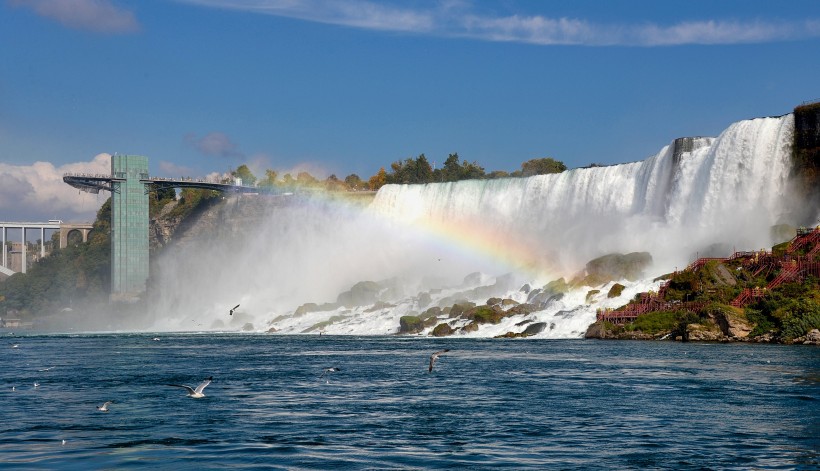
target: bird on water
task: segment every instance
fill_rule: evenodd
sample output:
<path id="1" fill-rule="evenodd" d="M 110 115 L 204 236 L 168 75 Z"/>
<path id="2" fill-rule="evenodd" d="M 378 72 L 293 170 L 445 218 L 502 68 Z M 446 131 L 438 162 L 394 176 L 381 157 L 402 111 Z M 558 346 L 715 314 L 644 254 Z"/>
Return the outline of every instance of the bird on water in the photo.
<path id="1" fill-rule="evenodd" d="M 203 390 L 212 382 L 212 376 L 205 380 L 201 383 L 195 388 L 186 385 L 168 384 L 168 386 L 178 387 L 186 389 L 188 392 L 187 396 L 194 398 L 200 398 L 205 397 Z"/>
<path id="2" fill-rule="evenodd" d="M 326 375 L 324 374 L 331 373 L 341 371 L 341 369 L 337 367 L 330 367 L 324 369 L 322 375 L 320 375 L 320 378 L 324 376 Z"/>
<path id="3" fill-rule="evenodd" d="M 103 412 L 109 412 L 108 406 L 114 403 L 113 399 L 112 401 L 107 401 L 100 406 L 96 406 L 97 410 Z"/>
<path id="4" fill-rule="evenodd" d="M 450 349 L 444 349 L 434 353 L 430 356 L 430 360 L 429 365 L 428 372 L 432 372 L 434 364 L 440 355 L 450 351 Z"/>

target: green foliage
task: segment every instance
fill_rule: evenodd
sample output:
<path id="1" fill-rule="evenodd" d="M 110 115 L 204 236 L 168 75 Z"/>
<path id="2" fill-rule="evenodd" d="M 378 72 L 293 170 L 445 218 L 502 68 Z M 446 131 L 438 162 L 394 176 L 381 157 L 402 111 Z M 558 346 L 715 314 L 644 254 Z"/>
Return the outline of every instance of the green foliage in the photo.
<path id="1" fill-rule="evenodd" d="M 242 185 L 247 186 L 254 186 L 256 182 L 257 178 L 256 177 L 245 164 L 241 164 L 236 170 L 231 173 L 232 177 L 239 178 L 242 180 Z"/>
<path id="2" fill-rule="evenodd" d="M 391 173 L 387 174 L 386 183 L 399 184 L 420 184 L 432 182 L 433 170 L 423 153 L 415 159 L 409 158 L 404 161 L 396 161 L 391 164 Z"/>
<path id="3" fill-rule="evenodd" d="M 267 169 L 265 172 L 265 178 L 258 180 L 257 186 L 264 188 L 272 188 L 277 184 L 277 180 L 278 174 L 275 170 Z"/>
<path id="4" fill-rule="evenodd" d="M 0 317 L 8 310 L 16 310 L 22 313 L 23 318 L 57 311 L 76 302 L 107 300 L 110 290 L 110 197 L 98 211 L 96 220 L 87 244 L 70 245 L 63 249 L 55 251 L 32 266 L 26 274 L 20 273 L 13 275 L 0 284 L 0 295 L 4 300 L 0 302 Z"/>
<path id="5" fill-rule="evenodd" d="M 562 162 L 549 158 L 542 158 L 538 159 L 532 159 L 521 164 L 520 176 L 527 177 L 537 175 L 559 173 L 566 171 L 567 169 L 566 165 Z"/>

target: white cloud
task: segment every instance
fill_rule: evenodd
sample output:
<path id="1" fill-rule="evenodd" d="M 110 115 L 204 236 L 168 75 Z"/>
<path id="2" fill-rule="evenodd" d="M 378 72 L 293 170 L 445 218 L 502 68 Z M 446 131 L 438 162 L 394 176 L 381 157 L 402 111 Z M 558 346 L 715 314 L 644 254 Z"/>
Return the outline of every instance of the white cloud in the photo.
<path id="1" fill-rule="evenodd" d="M 115 5 L 108 0 L 7 0 L 11 6 L 29 8 L 39 15 L 59 22 L 68 27 L 76 29 L 104 33 L 131 33 L 139 30 L 139 25 L 134 14 Z"/>
<path id="2" fill-rule="evenodd" d="M 731 21 L 708 19 L 664 25 L 650 23 L 634 24 L 595 24 L 583 19 L 567 18 L 553 18 L 537 15 L 488 16 L 476 14 L 471 2 L 455 0 L 437 2 L 434 7 L 423 9 L 394 6 L 365 0 L 176 0 L 185 3 L 214 8 L 229 9 L 366 29 L 436 35 L 443 37 L 462 37 L 488 41 L 506 41 L 541 45 L 630 46 L 664 46 L 694 44 L 727 44 L 758 43 L 820 37 L 820 20 L 788 21 L 771 20 Z"/>
<path id="3" fill-rule="evenodd" d="M 211 132 L 201 137 L 191 134 L 185 135 L 185 140 L 195 148 L 205 155 L 233 158 L 243 157 L 243 154 L 238 150 L 238 146 L 233 142 L 227 134 L 220 132 Z"/>
<path id="4" fill-rule="evenodd" d="M 5 220 L 28 221 L 38 221 L 57 218 L 69 221 L 94 221 L 96 212 L 109 196 L 103 192 L 98 195 L 81 192 L 62 181 L 64 173 L 110 174 L 110 154 L 103 153 L 96 156 L 89 162 L 70 163 L 57 167 L 48 162 L 36 162 L 29 166 L 17 166 L 0 163 L 0 217 Z"/>

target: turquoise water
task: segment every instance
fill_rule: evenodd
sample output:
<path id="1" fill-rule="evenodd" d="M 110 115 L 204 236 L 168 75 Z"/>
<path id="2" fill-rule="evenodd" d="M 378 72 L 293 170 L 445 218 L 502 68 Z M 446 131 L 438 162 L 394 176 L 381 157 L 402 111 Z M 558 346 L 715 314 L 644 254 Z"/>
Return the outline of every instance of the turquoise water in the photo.
<path id="1" fill-rule="evenodd" d="M 820 469 L 820 348 L 805 346 L 647 342 L 547 341 L 486 339 L 175 334 L 96 335 L 5 336 L 0 353 L 0 466 L 7 469 L 199 469 L 203 468 L 324 469 Z M 201 399 L 186 398 L 185 391 L 166 384 L 197 384 L 209 375 L 214 378 Z M 439 359 L 432 374 L 427 373 L 429 354 L 442 348 L 452 349 Z M 96 406 L 113 399 L 109 413 L 96 411 Z M 324 368 L 333 366 L 342 370 L 320 377 Z"/>

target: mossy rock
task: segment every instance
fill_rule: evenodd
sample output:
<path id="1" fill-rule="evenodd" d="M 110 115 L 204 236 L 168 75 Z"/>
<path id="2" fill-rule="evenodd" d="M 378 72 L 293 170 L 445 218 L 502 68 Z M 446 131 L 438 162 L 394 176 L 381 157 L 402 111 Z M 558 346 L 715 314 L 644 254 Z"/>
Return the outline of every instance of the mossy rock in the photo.
<path id="1" fill-rule="evenodd" d="M 593 297 L 601 292 L 599 291 L 601 290 L 595 289 L 587 292 L 585 300 L 587 304 L 591 303 Z"/>
<path id="2" fill-rule="evenodd" d="M 498 324 L 501 319 L 505 317 L 507 313 L 500 309 L 495 309 L 489 306 L 479 306 L 467 312 L 466 317 L 473 320 L 478 323 L 484 324 L 485 323 Z"/>
<path id="3" fill-rule="evenodd" d="M 467 311 L 475 307 L 475 303 L 469 302 L 463 302 L 461 303 L 457 303 L 452 306 L 448 314 L 450 318 L 456 318 L 460 317 Z"/>
<path id="4" fill-rule="evenodd" d="M 437 307 L 432 307 L 428 309 L 418 316 L 420 319 L 425 320 L 432 317 L 434 318 L 438 316 L 442 315 L 442 310 L 441 308 L 436 306 Z"/>
<path id="5" fill-rule="evenodd" d="M 617 283 L 615 283 L 610 289 L 607 295 L 607 298 L 615 298 L 621 296 L 622 293 L 625 288 L 625 286 Z"/>
<path id="6" fill-rule="evenodd" d="M 454 331 L 450 325 L 446 323 L 441 323 L 434 328 L 432 332 L 432 336 L 440 337 L 452 335 Z"/>
<path id="7" fill-rule="evenodd" d="M 461 331 L 465 333 L 476 332 L 479 328 L 479 326 L 477 322 L 474 321 L 466 325 L 461 328 Z"/>
<path id="8" fill-rule="evenodd" d="M 303 330 L 301 333 L 307 333 L 321 330 L 328 326 L 332 324 L 346 319 L 350 317 L 345 315 L 337 315 L 331 317 L 325 321 L 319 322 Z"/>
<path id="9" fill-rule="evenodd" d="M 417 316 L 402 316 L 400 319 L 400 328 L 399 333 L 406 334 L 417 333 L 422 331 L 424 327 L 423 321 Z"/>
<path id="10" fill-rule="evenodd" d="M 643 276 L 644 270 L 652 264 L 652 256 L 647 252 L 634 252 L 627 254 L 609 254 L 592 260 L 586 264 L 586 271 L 590 279 L 597 281 L 605 280 L 604 282 L 626 279 L 632 281 L 639 279 Z"/>
<path id="11" fill-rule="evenodd" d="M 340 294 L 337 299 L 337 304 L 343 305 L 347 307 L 351 307 L 368 305 L 375 302 L 379 293 L 383 288 L 378 283 L 371 281 L 363 281 L 355 284 L 350 290 Z"/>
<path id="12" fill-rule="evenodd" d="M 300 316 L 308 313 L 315 312 L 320 312 L 331 311 L 339 308 L 341 305 L 337 303 L 326 303 L 319 305 L 315 303 L 305 303 L 297 308 L 295 312 L 294 311 L 294 316 Z"/>
<path id="13" fill-rule="evenodd" d="M 526 315 L 539 310 L 538 306 L 532 304 L 526 303 L 522 303 L 524 304 L 519 304 L 513 307 L 506 311 L 508 316 L 519 315 Z"/>
<path id="14" fill-rule="evenodd" d="M 385 302 L 379 301 L 375 303 L 374 302 L 373 306 L 365 310 L 364 312 L 375 312 L 375 311 L 387 309 L 395 307 L 395 306 L 396 305 Z"/>
<path id="15" fill-rule="evenodd" d="M 492 297 L 487 300 L 486 305 L 491 306 L 497 305 L 502 303 L 502 299 L 497 297 Z"/>

